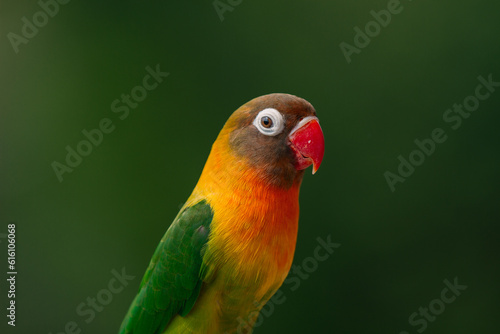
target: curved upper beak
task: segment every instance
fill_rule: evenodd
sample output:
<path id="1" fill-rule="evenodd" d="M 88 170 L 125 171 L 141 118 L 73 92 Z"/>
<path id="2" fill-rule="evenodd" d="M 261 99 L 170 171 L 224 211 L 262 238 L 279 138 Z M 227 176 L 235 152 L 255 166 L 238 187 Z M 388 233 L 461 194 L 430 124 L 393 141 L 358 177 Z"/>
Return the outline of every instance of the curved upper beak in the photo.
<path id="1" fill-rule="evenodd" d="M 313 175 L 317 171 L 321 164 L 324 154 L 324 136 L 317 117 L 313 116 L 309 116 L 300 121 L 291 132 L 289 136 L 290 146 L 294 152 L 296 157 L 295 166 L 297 170 L 302 170 L 313 164 Z"/>

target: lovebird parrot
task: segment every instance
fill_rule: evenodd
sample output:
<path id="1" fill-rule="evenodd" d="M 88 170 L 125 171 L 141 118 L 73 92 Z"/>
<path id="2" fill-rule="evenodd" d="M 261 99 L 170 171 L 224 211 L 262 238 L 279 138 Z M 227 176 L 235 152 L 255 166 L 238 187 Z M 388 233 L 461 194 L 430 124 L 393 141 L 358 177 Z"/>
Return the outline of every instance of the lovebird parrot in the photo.
<path id="1" fill-rule="evenodd" d="M 283 283 L 291 267 L 297 238 L 299 211 L 299 190 L 305 169 L 312 165 L 314 174 L 320 166 L 324 153 L 324 137 L 314 107 L 304 99 L 289 94 L 271 94 L 256 98 L 243 105 L 230 116 L 214 143 L 196 187 L 159 243 L 143 278 L 139 290 L 121 326 L 120 334 L 198 333 L 202 334 L 250 333 L 261 309 Z"/>

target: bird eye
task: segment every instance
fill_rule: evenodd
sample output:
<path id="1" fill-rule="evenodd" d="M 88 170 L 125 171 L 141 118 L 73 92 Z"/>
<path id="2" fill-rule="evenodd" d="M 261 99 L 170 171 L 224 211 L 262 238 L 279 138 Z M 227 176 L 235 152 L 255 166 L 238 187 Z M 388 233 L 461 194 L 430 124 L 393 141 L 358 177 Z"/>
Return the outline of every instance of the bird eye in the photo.
<path id="1" fill-rule="evenodd" d="M 261 125 L 266 128 L 271 128 L 273 125 L 273 121 L 267 116 L 265 116 L 261 118 Z"/>
<path id="2" fill-rule="evenodd" d="M 269 136 L 274 136 L 282 132 L 284 128 L 284 120 L 282 114 L 277 110 L 273 108 L 267 108 L 259 112 L 259 113 L 252 124 L 263 134 Z"/>

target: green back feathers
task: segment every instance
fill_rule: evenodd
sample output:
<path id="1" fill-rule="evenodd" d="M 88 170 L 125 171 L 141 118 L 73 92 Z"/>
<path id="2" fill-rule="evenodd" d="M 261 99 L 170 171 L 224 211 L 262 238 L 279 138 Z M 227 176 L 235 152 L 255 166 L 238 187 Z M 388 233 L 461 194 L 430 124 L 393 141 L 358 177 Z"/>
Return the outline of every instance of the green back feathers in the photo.
<path id="1" fill-rule="evenodd" d="M 203 253 L 208 239 L 213 213 L 210 207 L 204 200 L 192 206 L 185 208 L 178 216 L 167 231 L 158 246 L 142 281 L 138 294 L 134 300 L 120 329 L 120 334 L 161 334 L 175 315 L 185 316 L 189 313 L 197 299 L 202 285 L 201 274 Z"/>

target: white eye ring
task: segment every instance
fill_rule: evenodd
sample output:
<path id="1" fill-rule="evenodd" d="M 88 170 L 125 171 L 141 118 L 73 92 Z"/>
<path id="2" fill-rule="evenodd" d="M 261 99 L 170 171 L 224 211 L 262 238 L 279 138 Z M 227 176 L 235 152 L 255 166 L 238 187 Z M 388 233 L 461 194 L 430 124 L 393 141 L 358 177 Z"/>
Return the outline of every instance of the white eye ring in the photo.
<path id="1" fill-rule="evenodd" d="M 274 136 L 282 132 L 284 128 L 284 119 L 282 114 L 277 110 L 273 108 L 266 108 L 258 113 L 256 117 L 253 122 L 253 125 L 263 134 L 269 136 Z M 265 127 L 262 123 L 262 119 L 267 116 L 272 122 L 270 127 Z"/>

